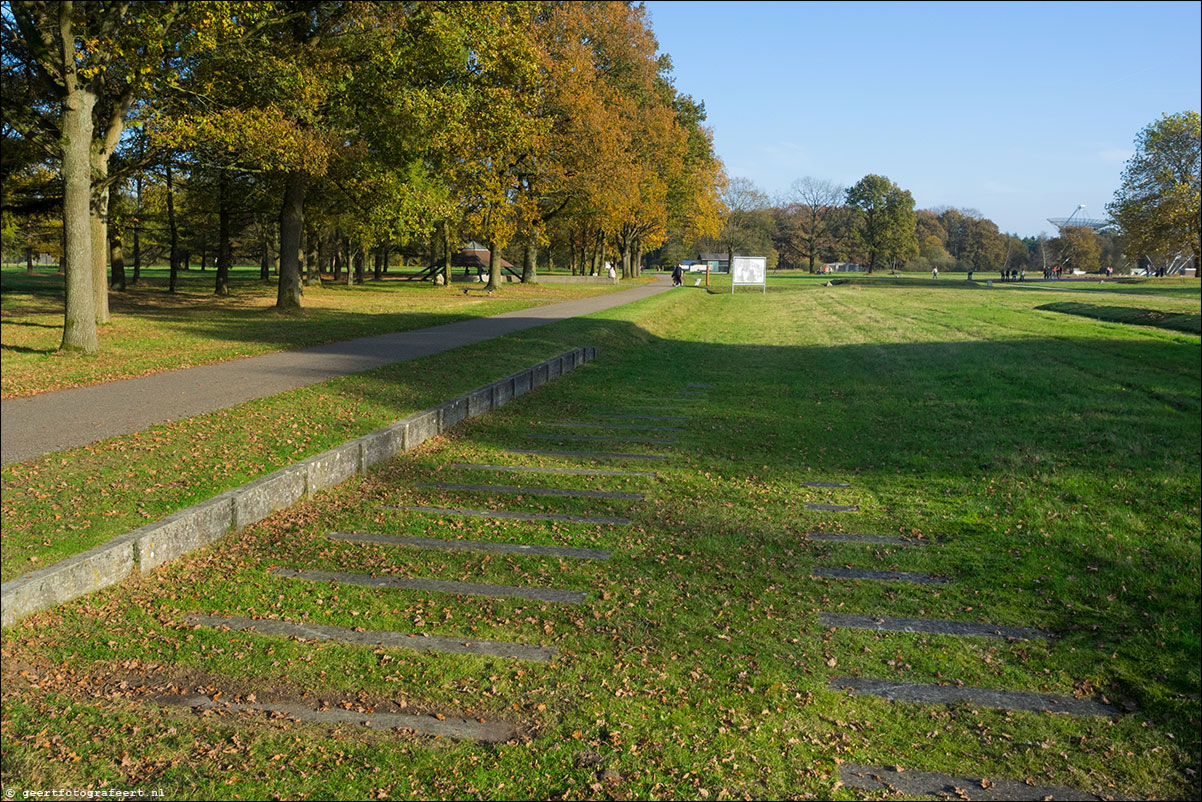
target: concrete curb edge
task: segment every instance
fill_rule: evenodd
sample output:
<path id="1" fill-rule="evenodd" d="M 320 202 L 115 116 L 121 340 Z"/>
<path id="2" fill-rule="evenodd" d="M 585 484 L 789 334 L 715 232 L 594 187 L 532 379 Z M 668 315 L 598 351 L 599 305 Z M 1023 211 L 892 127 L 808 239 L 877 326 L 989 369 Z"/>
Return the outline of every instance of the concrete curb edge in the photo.
<path id="1" fill-rule="evenodd" d="M 598 349 L 594 346 L 576 348 L 348 442 L 176 512 L 160 520 L 116 537 L 83 552 L 0 585 L 0 627 L 7 629 L 25 617 L 117 583 L 135 572 L 146 572 L 240 530 L 325 489 L 339 485 L 383 461 L 413 449 L 464 420 L 484 414 L 597 357 Z"/>

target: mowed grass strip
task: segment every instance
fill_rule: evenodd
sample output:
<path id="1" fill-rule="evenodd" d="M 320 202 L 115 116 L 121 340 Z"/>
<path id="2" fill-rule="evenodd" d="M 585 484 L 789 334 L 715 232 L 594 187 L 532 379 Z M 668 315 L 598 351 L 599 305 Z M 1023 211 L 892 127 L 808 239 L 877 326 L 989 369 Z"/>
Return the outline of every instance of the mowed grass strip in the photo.
<path id="1" fill-rule="evenodd" d="M 691 287 L 543 332 L 603 348 L 598 360 L 408 455 L 160 571 L 42 615 L 4 635 L 5 787 L 140 786 L 191 798 L 324 795 L 440 798 L 856 798 L 839 784 L 841 763 L 1069 787 L 1107 797 L 1197 798 L 1199 650 L 1199 344 L 1195 337 L 1035 312 L 1038 294 L 858 285 L 831 287 L 793 277 L 760 294 L 722 295 Z M 380 511 L 422 481 L 467 481 L 463 465 L 496 465 L 533 421 L 628 409 L 631 386 L 713 383 L 686 447 L 655 467 L 658 478 L 540 473 L 548 486 L 648 492 L 626 529 L 572 523 L 463 519 Z M 155 666 L 169 666 L 185 685 L 298 689 L 329 699 L 384 698 L 413 710 L 501 712 L 524 727 L 518 739 L 492 746 L 377 735 L 350 727 L 204 717 L 183 710 L 147 708 L 124 692 Z M 192 630 L 191 614 L 280 618 L 305 623 L 554 647 L 551 664 L 287 640 L 250 633 Z M 840 677 L 1061 696 L 1113 705 L 1118 715 L 1080 717 L 961 704 L 923 705 L 830 689 Z M 275 567 L 588 591 L 580 606 L 300 582 L 268 573 Z M 1054 636 L 1049 643 L 823 627 L 813 611 L 1035 627 Z M 397 535 L 611 550 L 608 562 L 405 548 L 328 540 L 328 531 L 383 531 Z M 953 585 L 814 580 L 818 564 L 956 576 Z M 613 469 L 613 461 L 512 454 L 506 465 Z M 807 533 L 864 533 L 916 539 L 926 544 L 811 542 Z M 805 503 L 858 503 L 857 515 L 805 511 Z M 852 488 L 804 487 L 830 477 L 846 478 Z M 577 511 L 582 499 L 565 499 L 555 509 Z"/>
<path id="2" fill-rule="evenodd" d="M 169 294 L 165 269 L 143 269 L 143 281 L 124 292 L 110 292 L 111 324 L 99 328 L 101 354 L 92 357 L 58 353 L 63 325 L 63 276 L 42 269 L 30 277 L 23 269 L 7 267 L 0 271 L 0 342 L 3 348 L 4 368 L 0 392 L 5 399 L 72 387 L 360 337 L 421 328 L 628 289 L 651 279 L 628 280 L 619 285 L 507 284 L 490 296 L 464 295 L 459 286 L 436 287 L 431 282 L 407 281 L 394 270 L 383 279 L 349 287 L 336 281 L 305 288 L 304 309 L 290 313 L 275 312 L 276 284 L 258 280 L 258 267 L 232 269 L 229 296 L 213 295 L 213 271 L 181 271 L 177 293 Z"/>

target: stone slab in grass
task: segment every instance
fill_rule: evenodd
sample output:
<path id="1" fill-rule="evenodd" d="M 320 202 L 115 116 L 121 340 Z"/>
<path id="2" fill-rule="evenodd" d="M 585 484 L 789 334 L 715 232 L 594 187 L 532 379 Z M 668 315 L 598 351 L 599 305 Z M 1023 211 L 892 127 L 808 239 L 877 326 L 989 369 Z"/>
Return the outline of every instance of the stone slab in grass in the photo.
<path id="1" fill-rule="evenodd" d="M 924 541 L 894 536 L 885 536 L 862 534 L 834 533 L 809 533 L 805 536 L 811 540 L 826 542 L 838 542 L 908 546 L 917 545 L 925 545 Z"/>
<path id="2" fill-rule="evenodd" d="M 634 414 L 624 414 L 594 413 L 594 417 L 621 419 L 648 420 L 659 421 L 679 421 L 683 422 L 691 419 L 684 416 L 657 416 Z"/>
<path id="3" fill-rule="evenodd" d="M 680 440 L 661 438 L 650 438 L 600 435 L 578 435 L 536 434 L 527 435 L 534 439 L 561 441 L 596 442 L 618 442 L 660 444 L 679 444 Z"/>
<path id="4" fill-rule="evenodd" d="M 924 584 L 948 584 L 952 580 L 928 574 L 911 572 L 853 569 L 820 566 L 814 566 L 812 576 L 820 578 L 865 579 L 873 580 L 910 582 Z"/>
<path id="5" fill-rule="evenodd" d="M 377 576 L 342 572 L 273 568 L 268 573 L 281 578 L 292 578 L 315 582 L 333 582 L 351 585 L 392 589 L 433 591 L 461 595 L 480 596 L 494 598 L 518 598 L 536 601 L 575 604 L 584 603 L 588 593 L 548 588 L 539 588 L 387 576 Z"/>
<path id="6" fill-rule="evenodd" d="M 541 424 L 542 426 L 565 428 L 592 428 L 639 431 L 684 431 L 681 427 L 645 425 L 594 423 L 550 422 Z"/>
<path id="7" fill-rule="evenodd" d="M 668 456 L 604 452 L 587 452 L 511 449 L 501 452 L 507 454 L 537 455 L 565 458 L 603 459 L 628 459 L 651 460 L 667 460 Z"/>
<path id="8" fill-rule="evenodd" d="M 846 488 L 850 487 L 850 483 L 827 481 L 806 481 L 800 483 L 802 486 L 816 488 Z"/>
<path id="9" fill-rule="evenodd" d="M 820 503 L 805 503 L 804 508 L 808 511 L 837 512 L 859 512 L 858 505 L 844 505 Z"/>
<path id="10" fill-rule="evenodd" d="M 941 634 L 961 636 L 989 637 L 1022 640 L 1050 640 L 1050 636 L 1045 632 L 1032 628 L 929 619 L 894 617 L 883 617 L 821 612 L 818 621 L 824 626 L 893 632 L 927 634 Z"/>
<path id="11" fill-rule="evenodd" d="M 558 650 L 552 647 L 530 646 L 515 643 L 435 636 L 424 633 L 406 633 L 390 631 L 366 630 L 344 627 L 242 617 L 228 617 L 201 615 L 190 615 L 185 619 L 189 624 L 210 628 L 224 628 L 261 634 L 320 641 L 339 641 L 355 644 L 430 652 L 479 655 L 542 662 L 550 662 Z"/>
<path id="12" fill-rule="evenodd" d="M 397 507 L 384 505 L 382 509 L 404 510 L 431 514 L 510 519 L 532 521 L 548 521 L 621 525 L 629 525 L 631 520 L 623 517 L 591 516 L 544 513 L 532 513 L 516 511 L 414 506 Z"/>
<path id="13" fill-rule="evenodd" d="M 368 713 L 338 708 L 321 709 L 300 703 L 288 702 L 248 704 L 214 700 L 206 695 L 151 697 L 160 704 L 172 704 L 202 710 L 227 711 L 233 713 L 261 713 L 270 718 L 278 718 L 280 714 L 299 721 L 333 725 L 352 724 L 379 731 L 397 730 L 423 736 L 431 736 L 496 743 L 506 742 L 517 735 L 516 727 L 500 722 L 480 722 L 479 720 L 445 716 L 441 719 L 432 716 L 392 713 Z"/>
<path id="14" fill-rule="evenodd" d="M 534 554 L 532 555 L 606 560 L 612 557 L 612 551 L 602 550 L 481 541 L 459 540 L 450 540 L 354 532 L 330 532 L 327 536 L 332 539 L 349 542 L 375 543 L 389 545 L 455 550 L 481 551 L 495 553 Z"/>
<path id="15" fill-rule="evenodd" d="M 1092 802 L 1100 797 L 1078 790 L 1061 786 L 1044 786 L 1011 780 L 987 778 L 964 778 L 938 773 L 902 770 L 897 767 L 869 766 L 843 762 L 839 767 L 840 779 L 846 787 L 869 791 L 885 791 L 900 795 L 905 798 L 930 797 L 971 800 L 975 802 L 1034 802 L 1038 800 L 1063 800 L 1067 802 Z"/>
<path id="16" fill-rule="evenodd" d="M 611 491 L 600 491 L 521 486 L 464 484 L 448 483 L 420 483 L 412 486 L 416 488 L 426 488 L 473 492 L 493 492 L 505 494 L 522 494 L 540 496 L 634 500 L 643 500 L 646 494 Z"/>
<path id="17" fill-rule="evenodd" d="M 1058 695 L 1020 691 L 1010 691 L 951 685 L 909 683 L 867 678 L 838 677 L 830 679 L 831 690 L 844 690 L 857 695 L 871 695 L 895 701 L 936 704 L 964 704 L 1003 709 L 1058 713 L 1082 716 L 1115 716 L 1119 712 L 1115 707 L 1091 700 Z"/>
<path id="18" fill-rule="evenodd" d="M 658 474 L 651 472 L 642 472 L 596 469 L 582 469 L 530 466 L 497 465 L 489 464 L 464 464 L 458 463 L 451 466 L 457 469 L 484 470 L 503 472 L 520 472 L 575 475 L 616 476 L 658 478 Z"/>

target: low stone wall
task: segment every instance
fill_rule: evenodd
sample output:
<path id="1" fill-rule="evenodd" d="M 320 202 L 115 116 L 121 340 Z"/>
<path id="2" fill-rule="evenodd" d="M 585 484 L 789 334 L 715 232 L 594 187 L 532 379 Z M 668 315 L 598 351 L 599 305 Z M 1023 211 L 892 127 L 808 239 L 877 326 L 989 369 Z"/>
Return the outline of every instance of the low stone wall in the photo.
<path id="1" fill-rule="evenodd" d="M 241 530 L 324 489 L 333 487 L 385 460 L 412 449 L 463 420 L 479 416 L 597 357 L 597 347 L 577 348 L 322 453 L 279 470 L 56 563 L 7 582 L 0 587 L 1 625 L 5 629 L 27 616 L 116 583 L 137 571 L 146 572 L 221 538 L 231 530 Z"/>

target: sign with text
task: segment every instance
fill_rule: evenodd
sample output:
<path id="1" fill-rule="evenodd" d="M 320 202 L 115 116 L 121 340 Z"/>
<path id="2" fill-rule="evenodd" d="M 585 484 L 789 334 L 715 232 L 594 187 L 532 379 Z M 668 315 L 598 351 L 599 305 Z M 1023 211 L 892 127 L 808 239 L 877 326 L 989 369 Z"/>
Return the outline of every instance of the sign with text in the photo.
<path id="1" fill-rule="evenodd" d="M 732 295 L 736 286 L 761 286 L 766 294 L 766 257 L 745 257 L 735 256 L 731 265 L 732 287 Z"/>

